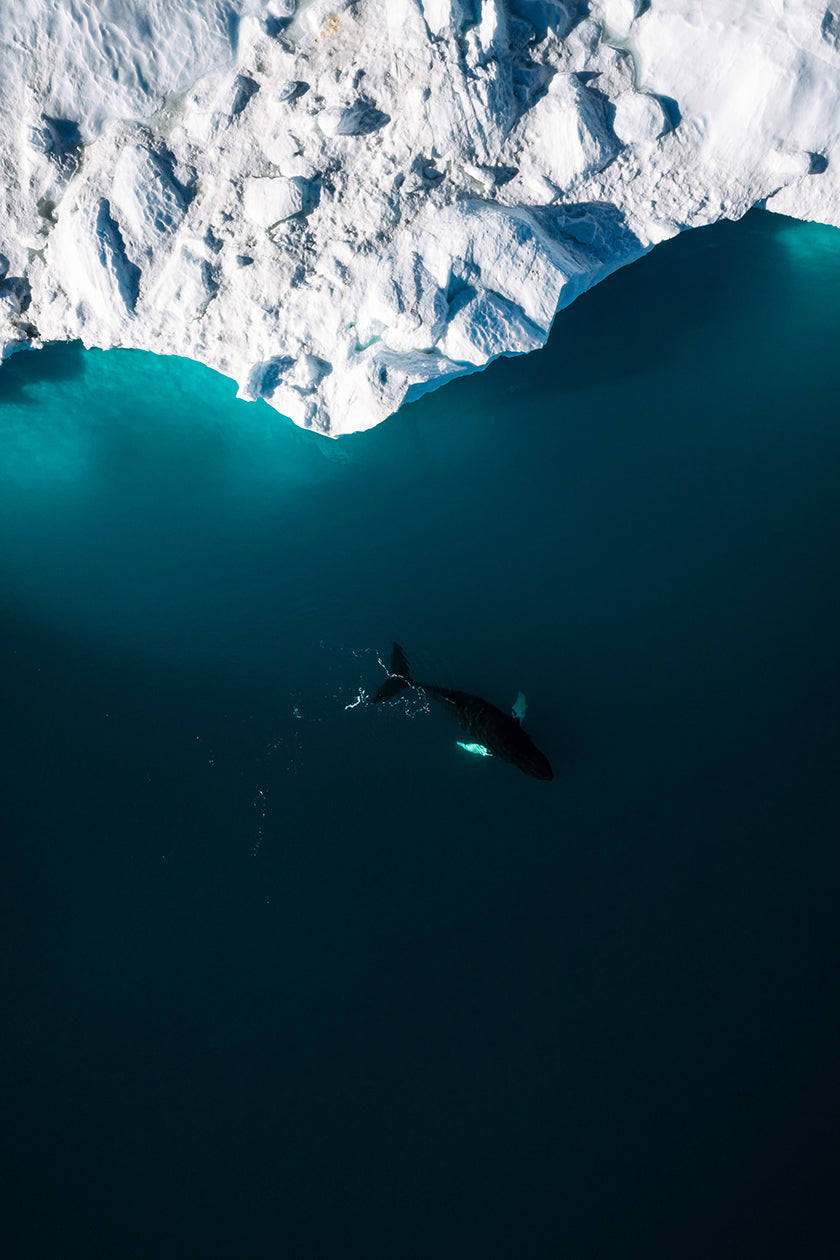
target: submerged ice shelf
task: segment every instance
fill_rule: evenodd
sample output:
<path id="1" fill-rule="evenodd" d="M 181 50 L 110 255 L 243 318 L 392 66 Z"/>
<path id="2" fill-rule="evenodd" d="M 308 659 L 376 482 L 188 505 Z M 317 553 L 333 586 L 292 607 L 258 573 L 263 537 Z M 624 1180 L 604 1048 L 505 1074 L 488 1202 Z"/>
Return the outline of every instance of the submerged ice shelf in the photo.
<path id="1" fill-rule="evenodd" d="M 194 358 L 237 380 L 241 396 L 265 400 L 297 423 L 334 435 L 371 427 L 409 400 L 502 354 L 523 353 L 545 343 L 555 312 L 605 276 L 685 228 L 741 216 L 754 204 L 840 226 L 840 0 L 588 0 L 115 0 L 88 0 L 70 8 L 49 0 L 12 0 L 0 41 L 0 104 L 9 125 L 0 140 L 5 195 L 0 204 L 0 352 L 80 337 L 87 346 L 128 346 Z"/>

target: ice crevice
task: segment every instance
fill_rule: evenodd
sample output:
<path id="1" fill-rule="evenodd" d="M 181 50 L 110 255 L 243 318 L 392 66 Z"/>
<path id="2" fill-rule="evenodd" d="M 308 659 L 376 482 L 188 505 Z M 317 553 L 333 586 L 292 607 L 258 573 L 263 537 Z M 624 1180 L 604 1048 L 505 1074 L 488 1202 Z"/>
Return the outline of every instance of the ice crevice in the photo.
<path id="1" fill-rule="evenodd" d="M 741 216 L 753 205 L 840 226 L 840 7 L 835 0 L 652 0 L 131 0 L 93 0 L 65 8 L 44 0 L 12 0 L 0 43 L 0 104 L 9 123 L 0 137 L 0 355 L 74 337 L 91 346 L 129 346 L 194 358 L 235 379 L 242 397 L 264 400 L 297 423 L 333 436 L 373 426 L 411 399 L 503 354 L 522 354 L 544 344 L 556 312 L 607 275 L 685 228 Z"/>

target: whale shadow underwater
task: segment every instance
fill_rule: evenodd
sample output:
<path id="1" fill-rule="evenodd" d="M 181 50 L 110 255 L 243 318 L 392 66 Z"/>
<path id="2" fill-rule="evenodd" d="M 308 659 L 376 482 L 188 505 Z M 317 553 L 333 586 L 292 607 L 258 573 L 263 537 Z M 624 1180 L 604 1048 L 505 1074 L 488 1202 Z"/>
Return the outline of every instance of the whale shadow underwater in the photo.
<path id="1" fill-rule="evenodd" d="M 550 763 L 523 729 L 520 718 L 506 713 L 486 700 L 465 692 L 418 681 L 411 676 L 408 660 L 399 644 L 394 642 L 388 677 L 373 696 L 372 701 L 377 704 L 393 698 L 407 687 L 418 688 L 449 712 L 480 748 L 515 766 L 523 772 L 537 779 L 552 780 L 554 776 Z"/>

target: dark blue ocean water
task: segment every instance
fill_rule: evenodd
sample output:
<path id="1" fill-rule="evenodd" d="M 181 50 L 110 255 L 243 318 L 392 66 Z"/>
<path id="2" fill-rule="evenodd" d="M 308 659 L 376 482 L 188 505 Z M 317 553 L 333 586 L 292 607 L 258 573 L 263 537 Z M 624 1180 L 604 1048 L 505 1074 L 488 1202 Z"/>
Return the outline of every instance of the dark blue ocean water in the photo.
<path id="1" fill-rule="evenodd" d="M 684 236 L 612 278 L 559 316 L 546 351 L 455 383 L 372 432 L 329 444 L 234 396 L 232 384 L 184 360 L 62 347 L 11 359 L 0 371 L 0 643 L 3 664 L 2 1117 L 5 1256 L 50 1257 L 424 1258 L 809 1257 L 837 1255 L 840 755 L 840 417 L 837 404 L 840 233 L 757 213 Z M 529 731 L 556 768 L 549 785 L 459 749 L 453 721 L 415 696 L 384 711 L 366 704 L 397 637 L 419 677 L 477 692 L 505 708 L 524 690 Z"/>

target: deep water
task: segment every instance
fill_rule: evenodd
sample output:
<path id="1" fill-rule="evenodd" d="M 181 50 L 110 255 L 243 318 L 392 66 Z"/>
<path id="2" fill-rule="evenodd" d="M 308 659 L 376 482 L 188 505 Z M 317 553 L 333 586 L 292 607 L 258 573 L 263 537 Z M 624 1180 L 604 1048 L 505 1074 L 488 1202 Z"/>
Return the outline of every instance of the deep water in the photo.
<path id="1" fill-rule="evenodd" d="M 65 346 L 14 357 L 0 369 L 0 647 L 3 661 L 2 1122 L 5 1257 L 345 1260 L 824 1257 L 837 1255 L 840 672 L 840 415 L 838 409 L 840 233 L 756 212 L 665 244 L 561 313 L 545 351 L 455 383 L 370 433 L 328 443 L 235 396 L 232 384 L 188 361 Z M 367 704 L 396 637 L 420 678 L 473 691 L 508 709 L 520 688 L 528 698 L 527 728 L 556 770 L 551 784 L 460 749 L 457 725 L 417 693 L 383 711 Z"/>

